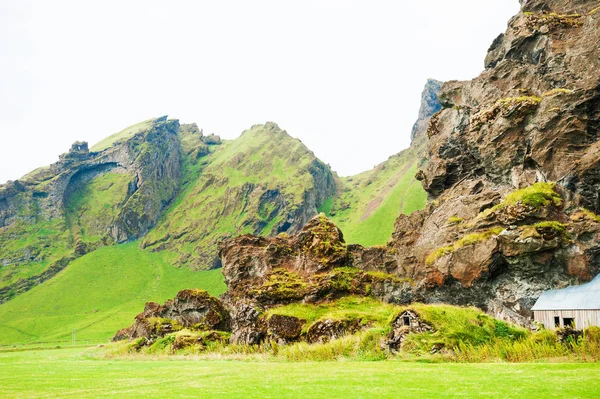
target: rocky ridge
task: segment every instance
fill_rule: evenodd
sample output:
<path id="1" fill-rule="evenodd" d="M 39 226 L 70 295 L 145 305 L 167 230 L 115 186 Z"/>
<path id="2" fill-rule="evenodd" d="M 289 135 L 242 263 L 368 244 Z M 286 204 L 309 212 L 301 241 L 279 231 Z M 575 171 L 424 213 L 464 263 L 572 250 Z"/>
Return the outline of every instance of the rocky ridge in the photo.
<path id="1" fill-rule="evenodd" d="M 177 193 L 180 174 L 180 154 L 177 136 L 180 122 L 163 117 L 145 122 L 125 140 L 117 141 L 101 151 L 90 151 L 86 142 L 75 142 L 69 152 L 61 155 L 57 163 L 37 170 L 19 179 L 0 186 L 0 227 L 3 238 L 0 248 L 0 264 L 10 272 L 3 275 L 3 281 L 13 281 L 11 273 L 28 275 L 0 289 L 0 301 L 5 301 L 13 295 L 26 290 L 50 278 L 65 267 L 71 260 L 101 246 L 133 240 L 145 234 L 156 222 L 162 211 Z M 90 202 L 85 197 L 86 190 L 98 183 L 102 186 Z M 44 264 L 48 265 L 40 275 L 27 272 L 28 268 L 35 269 Z"/>

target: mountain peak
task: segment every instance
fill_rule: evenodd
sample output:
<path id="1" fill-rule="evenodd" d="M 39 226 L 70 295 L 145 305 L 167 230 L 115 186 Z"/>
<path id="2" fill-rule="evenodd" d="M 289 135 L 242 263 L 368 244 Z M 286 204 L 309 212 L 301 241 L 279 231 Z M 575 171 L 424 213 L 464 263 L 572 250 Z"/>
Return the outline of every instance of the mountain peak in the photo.
<path id="1" fill-rule="evenodd" d="M 417 138 L 425 134 L 429 120 L 432 116 L 442 108 L 438 99 L 438 95 L 444 82 L 433 79 L 428 79 L 423 90 L 421 97 L 421 103 L 417 122 L 414 124 L 411 135 L 411 141 L 413 141 Z"/>

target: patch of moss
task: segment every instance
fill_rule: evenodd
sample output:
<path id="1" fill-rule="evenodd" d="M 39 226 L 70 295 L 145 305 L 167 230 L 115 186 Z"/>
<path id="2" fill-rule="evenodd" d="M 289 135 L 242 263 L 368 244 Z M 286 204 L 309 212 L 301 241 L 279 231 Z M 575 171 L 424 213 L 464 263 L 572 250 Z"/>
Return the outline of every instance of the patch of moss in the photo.
<path id="1" fill-rule="evenodd" d="M 265 297 L 280 300 L 291 300 L 301 298 L 304 296 L 307 290 L 308 286 L 304 280 L 297 274 L 282 268 L 277 268 L 271 273 L 259 288 L 253 290 L 252 294 L 259 297 Z"/>
<path id="2" fill-rule="evenodd" d="M 571 28 L 583 26 L 582 14 L 569 14 L 547 13 L 538 14 L 530 13 L 524 13 L 527 19 L 527 25 L 530 29 L 539 30 L 543 26 L 547 26 L 551 28 Z"/>
<path id="3" fill-rule="evenodd" d="M 439 248 L 427 256 L 425 261 L 426 265 L 432 265 L 442 257 L 451 254 L 457 250 L 466 246 L 473 245 L 486 241 L 495 236 L 499 235 L 504 229 L 500 227 L 485 231 L 469 234 L 457 241 L 452 245 Z"/>
<path id="4" fill-rule="evenodd" d="M 437 249 L 426 257 L 425 263 L 428 265 L 433 265 L 436 261 L 442 257 L 453 253 L 454 251 L 454 246 L 450 246 L 442 247 Z"/>
<path id="5" fill-rule="evenodd" d="M 592 212 L 587 209 L 583 208 L 579 208 L 579 214 L 580 212 L 582 216 L 587 218 L 598 223 L 600 223 L 600 216 L 599 216 Z"/>
<path id="6" fill-rule="evenodd" d="M 491 214 L 497 211 L 513 205 L 520 204 L 524 205 L 534 210 L 553 205 L 553 206 L 558 207 L 562 206 L 563 201 L 560 195 L 555 191 L 556 183 L 552 182 L 539 182 L 528 187 L 514 191 L 507 195 L 505 199 L 499 204 L 482 212 L 477 218 L 479 219 L 488 217 Z"/>
<path id="7" fill-rule="evenodd" d="M 572 90 L 561 88 L 556 88 L 542 94 L 542 97 L 548 97 L 556 95 L 567 94 L 569 94 L 573 92 Z"/>
<path id="8" fill-rule="evenodd" d="M 158 335 L 162 335 L 166 333 L 169 333 L 181 330 L 183 327 L 175 320 L 165 318 L 154 317 L 146 319 L 152 328 Z"/>
<path id="9" fill-rule="evenodd" d="M 570 240 L 570 236 L 567 230 L 567 226 L 559 222 L 555 221 L 546 221 L 535 224 L 534 226 L 536 230 L 540 235 L 545 236 L 556 236 L 561 238 L 564 240 Z"/>
<path id="10" fill-rule="evenodd" d="M 542 97 L 532 96 L 521 96 L 517 97 L 511 97 L 498 100 L 497 104 L 508 106 L 521 105 L 538 105 L 542 101 Z"/>
<path id="11" fill-rule="evenodd" d="M 448 224 L 455 225 L 462 224 L 464 221 L 464 219 L 459 217 L 455 215 L 453 215 L 447 220 Z"/>

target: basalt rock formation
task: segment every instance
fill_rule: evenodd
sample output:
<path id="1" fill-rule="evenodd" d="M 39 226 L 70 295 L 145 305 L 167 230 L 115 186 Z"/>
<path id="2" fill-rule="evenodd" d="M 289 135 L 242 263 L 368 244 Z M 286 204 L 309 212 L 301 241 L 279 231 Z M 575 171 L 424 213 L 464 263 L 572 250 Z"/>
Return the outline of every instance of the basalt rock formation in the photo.
<path id="1" fill-rule="evenodd" d="M 285 318 L 274 327 L 275 320 L 269 321 L 262 316 L 265 311 L 276 306 L 295 302 L 316 303 L 333 300 L 349 295 L 368 296 L 394 303 L 408 303 L 412 298 L 413 281 L 384 273 L 374 265 L 386 256 L 385 251 L 377 248 L 366 250 L 360 245 L 346 245 L 341 231 L 322 214 L 309 221 L 300 232 L 294 235 L 281 235 L 269 238 L 247 235 L 225 241 L 218 246 L 228 291 L 222 298 L 230 312 L 232 320 L 232 342 L 255 344 L 264 340 L 266 336 L 291 339 L 291 333 L 283 333 L 278 329 L 290 330 L 287 324 L 295 324 Z M 352 326 L 336 325 L 322 327 L 349 330 Z"/>
<path id="2" fill-rule="evenodd" d="M 510 21 L 507 32 L 495 40 L 486 59 L 486 69 L 479 77 L 467 82 L 449 82 L 443 85 L 439 96 L 443 109 L 434 116 L 429 125 L 429 164 L 417 175 L 432 199 L 426 210 L 397 220 L 393 239 L 389 246 L 396 254 L 396 274 L 410 276 L 423 284 L 422 300 L 477 305 L 498 316 L 524 323 L 529 321 L 531 307 L 541 291 L 589 280 L 600 271 L 599 218 L 591 211 L 598 212 L 599 175 L 600 83 L 600 15 L 597 1 L 572 1 L 532 0 L 524 3 L 522 11 Z"/>

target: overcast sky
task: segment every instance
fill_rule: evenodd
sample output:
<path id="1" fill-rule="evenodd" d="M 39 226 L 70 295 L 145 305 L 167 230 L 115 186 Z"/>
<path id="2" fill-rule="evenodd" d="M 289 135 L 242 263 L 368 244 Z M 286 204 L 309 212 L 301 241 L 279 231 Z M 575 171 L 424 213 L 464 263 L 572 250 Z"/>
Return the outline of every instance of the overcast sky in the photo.
<path id="1" fill-rule="evenodd" d="M 304 143 L 343 176 L 367 170 L 409 145 L 411 127 L 417 116 L 421 92 L 427 78 L 442 80 L 475 78 L 482 70 L 485 54 L 494 38 L 505 30 L 508 19 L 519 11 L 519 0 L 355 0 L 237 0 L 163 1 L 0 0 L 0 182 L 17 178 L 39 166 L 52 163 L 76 140 L 85 140 L 91 144 L 136 122 L 165 114 L 184 123 L 196 122 L 207 133 L 215 132 L 225 138 L 234 138 L 251 125 L 272 120 Z"/>

